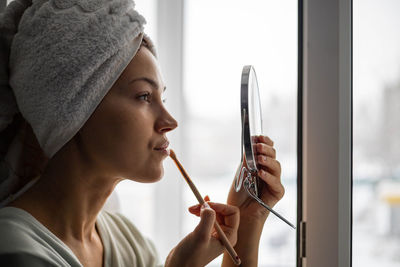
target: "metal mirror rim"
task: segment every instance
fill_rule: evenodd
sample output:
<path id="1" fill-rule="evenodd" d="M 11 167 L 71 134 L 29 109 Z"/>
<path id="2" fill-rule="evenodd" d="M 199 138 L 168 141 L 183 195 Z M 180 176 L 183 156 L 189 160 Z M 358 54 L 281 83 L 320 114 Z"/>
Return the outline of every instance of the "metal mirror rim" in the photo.
<path id="1" fill-rule="evenodd" d="M 250 74 L 254 75 L 256 83 L 257 79 L 256 74 L 253 65 L 245 65 L 242 70 L 241 83 L 241 105 L 242 121 L 243 143 L 246 162 L 250 172 L 257 172 L 256 159 L 254 158 L 254 154 L 253 147 L 251 137 L 249 115 L 249 92 Z M 258 107 L 254 108 L 260 108 L 260 103 L 258 103 Z M 258 89 L 256 93 L 259 95 Z"/>

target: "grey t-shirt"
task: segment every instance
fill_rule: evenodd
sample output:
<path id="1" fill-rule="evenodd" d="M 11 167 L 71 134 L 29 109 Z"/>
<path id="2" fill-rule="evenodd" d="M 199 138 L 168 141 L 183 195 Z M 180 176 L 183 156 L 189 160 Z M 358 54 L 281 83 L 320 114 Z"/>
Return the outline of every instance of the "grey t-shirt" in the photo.
<path id="1" fill-rule="evenodd" d="M 29 213 L 21 209 L 13 207 L 5 207 L 0 209 L 0 266 L 28 266 L 32 267 L 41 266 L 82 266 L 78 259 L 74 254 L 70 248 L 38 221 Z M 143 236 L 133 224 L 125 217 L 118 213 L 112 213 L 104 210 L 99 213 L 96 223 L 104 248 L 104 267 L 130 266 L 141 267 L 156 266 L 160 266 L 156 250 L 152 242 Z"/>

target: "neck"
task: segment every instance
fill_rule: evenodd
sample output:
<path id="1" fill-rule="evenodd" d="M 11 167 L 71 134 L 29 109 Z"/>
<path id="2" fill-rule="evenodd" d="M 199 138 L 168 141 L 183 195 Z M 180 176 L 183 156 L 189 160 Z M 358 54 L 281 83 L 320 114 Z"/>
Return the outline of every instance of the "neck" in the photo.
<path id="1" fill-rule="evenodd" d="M 52 159 L 48 164 L 44 172 L 36 184 L 24 194 L 10 205 L 25 209 L 52 232 L 62 240 L 68 242 L 91 242 L 96 236 L 95 222 L 98 214 L 104 205 L 107 199 L 114 189 L 117 183 L 122 180 L 105 174 L 101 167 L 97 165 L 96 168 L 87 167 L 92 165 L 88 163 L 82 164 L 82 159 L 71 160 L 70 156 L 68 160 L 57 158 Z"/>

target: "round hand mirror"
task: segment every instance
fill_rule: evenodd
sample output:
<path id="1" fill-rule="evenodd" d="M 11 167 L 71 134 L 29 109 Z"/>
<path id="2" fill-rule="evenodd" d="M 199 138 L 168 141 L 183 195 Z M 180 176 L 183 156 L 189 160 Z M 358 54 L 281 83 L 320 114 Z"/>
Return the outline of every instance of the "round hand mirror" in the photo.
<path id="1" fill-rule="evenodd" d="M 261 196 L 263 183 L 259 180 L 257 174 L 258 172 L 257 159 L 255 147 L 257 137 L 262 135 L 262 115 L 258 84 L 256 74 L 252 65 L 247 65 L 243 67 L 241 79 L 241 115 L 242 129 L 241 152 L 241 162 L 235 176 L 235 189 L 238 193 L 243 186 L 249 195 L 261 205 L 267 209 L 293 228 L 296 227 L 288 221 L 282 216 L 262 201 Z"/>
<path id="2" fill-rule="evenodd" d="M 246 168 L 239 170 L 241 174 L 236 176 L 236 191 L 239 191 L 243 183 L 243 178 L 248 171 L 251 175 L 251 179 L 254 186 L 254 193 L 258 196 L 258 191 L 259 184 L 256 177 L 257 170 L 255 144 L 255 137 L 262 134 L 262 118 L 261 105 L 259 95 L 259 91 L 256 74 L 254 68 L 250 65 L 243 66 L 241 81 L 241 109 L 242 131 L 242 161 L 245 167 Z"/>

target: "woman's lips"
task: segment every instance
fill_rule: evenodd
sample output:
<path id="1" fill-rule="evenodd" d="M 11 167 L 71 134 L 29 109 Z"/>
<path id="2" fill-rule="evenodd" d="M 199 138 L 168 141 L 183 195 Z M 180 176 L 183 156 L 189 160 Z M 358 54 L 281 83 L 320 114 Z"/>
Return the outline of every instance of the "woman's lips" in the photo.
<path id="1" fill-rule="evenodd" d="M 160 150 L 159 149 L 155 150 L 157 151 L 165 155 L 165 156 L 169 156 L 170 152 L 170 150 L 168 149 L 164 149 Z"/>
<path id="2" fill-rule="evenodd" d="M 160 145 L 159 146 L 155 148 L 155 150 L 160 152 L 166 155 L 167 157 L 169 154 L 169 148 L 168 150 L 169 143 L 170 142 L 166 141 Z"/>
<path id="3" fill-rule="evenodd" d="M 167 149 L 167 148 L 169 145 L 169 141 L 167 140 L 163 142 L 162 143 L 154 149 L 159 150 Z"/>

